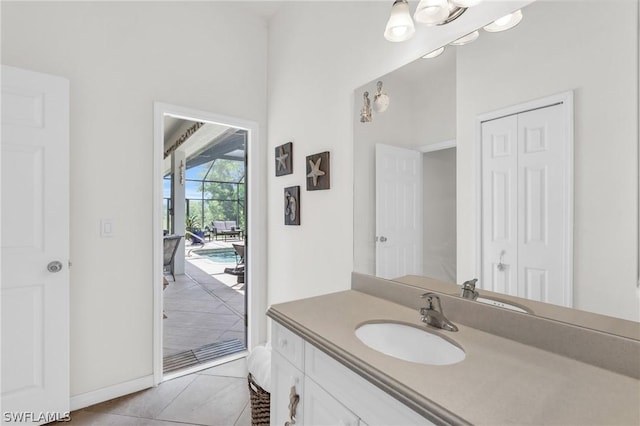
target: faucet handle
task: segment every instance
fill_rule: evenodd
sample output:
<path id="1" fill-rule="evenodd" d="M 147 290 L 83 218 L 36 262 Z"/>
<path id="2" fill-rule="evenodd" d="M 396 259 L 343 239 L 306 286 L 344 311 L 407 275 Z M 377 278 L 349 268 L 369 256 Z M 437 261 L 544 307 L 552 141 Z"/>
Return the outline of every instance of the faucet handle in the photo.
<path id="1" fill-rule="evenodd" d="M 462 284 L 462 288 L 464 289 L 475 290 L 476 283 L 478 280 L 479 279 L 475 278 L 474 279 L 466 281 Z"/>
<path id="2" fill-rule="evenodd" d="M 434 293 L 431 292 L 425 293 L 420 297 L 426 300 L 426 309 L 435 310 L 436 310 L 440 311 L 441 309 L 440 300 L 438 295 Z"/>

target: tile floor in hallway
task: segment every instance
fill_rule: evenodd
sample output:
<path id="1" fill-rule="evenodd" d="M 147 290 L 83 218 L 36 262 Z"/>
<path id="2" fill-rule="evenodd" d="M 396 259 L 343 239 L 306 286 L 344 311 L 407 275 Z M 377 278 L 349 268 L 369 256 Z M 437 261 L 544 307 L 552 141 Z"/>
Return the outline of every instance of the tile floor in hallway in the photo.
<path id="1" fill-rule="evenodd" d="M 71 413 L 71 424 L 81 426 L 87 425 L 96 426 L 179 426 L 199 425 L 210 426 L 251 426 L 251 412 L 247 379 L 247 370 L 246 357 L 216 367 L 161 383 L 159 386 L 99 404 Z"/>

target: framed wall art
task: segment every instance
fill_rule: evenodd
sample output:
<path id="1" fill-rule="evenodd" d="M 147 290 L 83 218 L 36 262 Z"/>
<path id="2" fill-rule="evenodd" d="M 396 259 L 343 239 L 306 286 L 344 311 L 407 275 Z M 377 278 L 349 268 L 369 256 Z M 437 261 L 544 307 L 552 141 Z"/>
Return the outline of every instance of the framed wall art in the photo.
<path id="1" fill-rule="evenodd" d="M 284 205 L 285 225 L 300 225 L 300 186 L 294 186 L 292 187 L 288 187 L 284 189 Z"/>
<path id="2" fill-rule="evenodd" d="M 288 142 L 275 148 L 275 164 L 276 176 L 287 175 L 293 173 L 293 153 L 292 142 Z"/>
<path id="3" fill-rule="evenodd" d="M 307 187 L 307 191 L 318 190 L 326 190 L 330 189 L 330 154 L 328 151 L 312 155 L 306 157 Z"/>

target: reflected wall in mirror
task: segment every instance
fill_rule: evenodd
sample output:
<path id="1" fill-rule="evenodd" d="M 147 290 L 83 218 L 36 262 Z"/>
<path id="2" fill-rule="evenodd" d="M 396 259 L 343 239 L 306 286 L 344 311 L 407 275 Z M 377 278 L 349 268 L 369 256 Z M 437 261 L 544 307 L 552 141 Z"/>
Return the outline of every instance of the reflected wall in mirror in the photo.
<path id="1" fill-rule="evenodd" d="M 633 0 L 611 1 L 617 19 L 602 19 L 602 2 L 590 1 L 538 1 L 523 9 L 524 19 L 517 27 L 502 33 L 483 33 L 476 42 L 463 46 L 448 46 L 442 55 L 433 59 L 420 59 L 355 90 L 355 100 L 366 90 L 372 90 L 377 80 L 382 80 L 392 102 L 386 112 L 374 115 L 371 123 L 361 123 L 355 110 L 354 151 L 354 271 L 391 278 L 412 274 L 458 283 L 482 275 L 481 191 L 479 117 L 491 112 L 566 92 L 573 92 L 572 211 L 570 229 L 572 233 L 572 308 L 635 321 L 640 321 L 640 293 L 638 283 L 638 2 Z M 397 194 L 406 194 L 408 190 L 376 183 L 376 143 L 422 152 L 451 145 L 455 140 L 455 204 L 445 189 L 438 200 L 417 190 L 413 194 L 424 212 L 435 206 L 441 217 L 456 217 L 455 227 L 442 220 L 434 222 L 399 203 Z M 420 221 L 423 226 L 421 242 L 404 245 L 389 229 L 404 221 Z M 391 255 L 379 262 L 381 244 L 397 244 Z M 426 180 L 434 166 L 423 167 L 422 182 Z M 386 261 L 400 265 L 396 271 L 390 266 L 381 267 Z M 421 253 L 414 262 L 416 246 Z M 481 278 L 477 288 L 485 288 Z M 548 302 L 543 291 L 540 299 Z"/>

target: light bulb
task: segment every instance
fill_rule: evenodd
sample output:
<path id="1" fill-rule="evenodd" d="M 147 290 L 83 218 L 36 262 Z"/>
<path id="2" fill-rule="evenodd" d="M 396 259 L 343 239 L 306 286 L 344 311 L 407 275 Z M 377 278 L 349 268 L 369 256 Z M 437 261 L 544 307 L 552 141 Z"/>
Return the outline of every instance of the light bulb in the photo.
<path id="1" fill-rule="evenodd" d="M 447 0 L 421 0 L 416 9 L 414 16 L 415 21 L 423 24 L 432 25 L 438 25 L 445 21 L 449 16 L 450 9 Z"/>
<path id="2" fill-rule="evenodd" d="M 405 34 L 408 30 L 409 29 L 405 26 L 400 26 L 402 27 L 395 27 L 391 28 L 391 30 L 394 36 L 399 37 L 400 37 Z"/>
<path id="3" fill-rule="evenodd" d="M 450 43 L 452 45 L 458 46 L 463 45 L 470 43 L 474 41 L 479 37 L 479 31 L 475 31 L 462 37 Z"/>
<path id="4" fill-rule="evenodd" d="M 496 20 L 483 28 L 489 32 L 498 32 L 507 30 L 512 28 L 519 24 L 523 17 L 522 10 L 518 10 L 510 14 L 504 16 Z"/>
<path id="5" fill-rule="evenodd" d="M 456 5 L 454 6 L 462 7 L 466 8 L 475 6 L 482 2 L 482 0 L 450 0 L 452 4 Z"/>
<path id="6" fill-rule="evenodd" d="M 494 21 L 494 24 L 501 27 L 505 25 L 512 19 L 513 15 L 514 14 L 509 14 L 505 16 Z"/>
<path id="7" fill-rule="evenodd" d="M 437 49 L 422 56 L 422 58 L 427 59 L 431 59 L 439 56 L 444 52 L 445 48 L 444 46 Z"/>
<path id="8" fill-rule="evenodd" d="M 415 27 L 410 15 L 409 6 L 407 0 L 396 0 L 393 4 L 388 22 L 383 36 L 389 41 L 398 42 L 404 41 L 409 39 L 415 34 Z"/>

